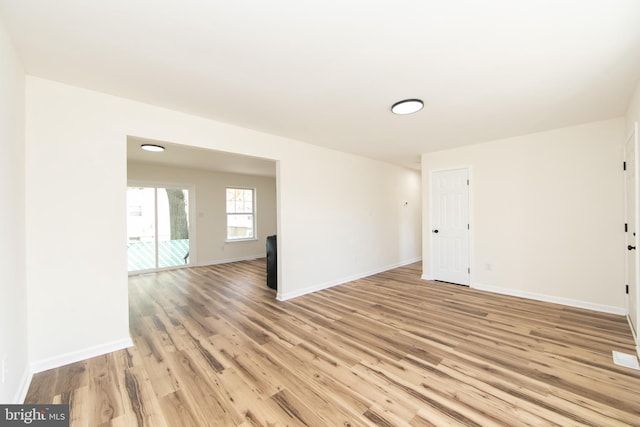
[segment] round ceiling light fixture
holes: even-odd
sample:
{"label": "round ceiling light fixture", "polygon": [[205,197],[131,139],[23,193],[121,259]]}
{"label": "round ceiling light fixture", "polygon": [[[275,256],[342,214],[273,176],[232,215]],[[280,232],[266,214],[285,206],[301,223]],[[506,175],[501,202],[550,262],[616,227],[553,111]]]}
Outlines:
{"label": "round ceiling light fixture", "polygon": [[391,110],[394,114],[403,115],[407,114],[411,114],[421,110],[424,106],[423,100],[417,99],[406,99],[395,103],[392,105]]}
{"label": "round ceiling light fixture", "polygon": [[165,150],[165,147],[159,145],[153,144],[143,144],[140,146],[142,150],[153,152],[161,152]]}

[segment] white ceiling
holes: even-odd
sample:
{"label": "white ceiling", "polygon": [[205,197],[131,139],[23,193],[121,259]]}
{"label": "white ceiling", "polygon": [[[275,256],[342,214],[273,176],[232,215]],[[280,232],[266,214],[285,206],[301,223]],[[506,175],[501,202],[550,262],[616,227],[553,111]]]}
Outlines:
{"label": "white ceiling", "polygon": [[[175,144],[133,137],[129,137],[127,141],[127,162],[153,164],[167,166],[241,174],[275,177],[276,173],[276,166],[275,161],[254,157],[212,150],[202,149]],[[140,148],[142,144],[155,144],[165,147],[165,152],[153,152],[145,151]]]}
{"label": "white ceiling", "polygon": [[[338,0],[233,0],[0,0],[0,13],[29,74],[174,109],[414,168],[421,153],[623,115],[640,73],[640,0]],[[425,100],[425,109],[411,116],[393,116],[388,108],[399,99],[416,97]]]}

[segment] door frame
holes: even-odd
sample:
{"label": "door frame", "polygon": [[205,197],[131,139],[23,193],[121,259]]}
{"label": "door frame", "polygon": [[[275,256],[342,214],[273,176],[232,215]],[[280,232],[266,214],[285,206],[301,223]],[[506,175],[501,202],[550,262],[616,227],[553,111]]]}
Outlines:
{"label": "door frame", "polygon": [[[627,202],[627,180],[624,175],[625,201],[625,222],[630,224],[633,220],[635,232],[640,233],[640,199],[639,194],[640,178],[639,174],[640,170],[640,165],[637,163],[640,158],[639,147],[638,122],[636,121],[631,132],[624,141],[623,150],[623,158],[627,163],[626,152],[626,146],[631,140],[634,145],[634,158],[635,188],[634,190],[635,218],[627,218]],[[635,274],[635,305],[636,311],[635,315],[636,323],[640,323],[640,248],[634,252]],[[636,344],[636,352],[640,357],[640,338],[639,325],[634,325],[631,320],[630,305],[630,295],[628,292],[625,299],[627,315],[627,319]],[[626,246],[631,243],[628,233],[625,233],[625,279],[628,287],[630,282],[629,277],[629,258]],[[637,236],[634,243],[640,242],[640,236]]]}
{"label": "door frame", "polygon": [[468,219],[469,223],[468,244],[469,271],[468,278],[468,283],[463,284],[472,288],[474,269],[470,267],[473,265],[474,256],[473,243],[473,184],[472,167],[468,165],[455,166],[429,169],[429,224],[428,229],[423,231],[429,233],[429,260],[430,278],[423,276],[423,279],[432,280],[436,280],[434,276],[434,252],[433,235],[431,231],[435,228],[433,210],[434,205],[433,200],[434,195],[433,188],[434,181],[433,176],[437,173],[463,169],[467,171],[467,177],[469,181],[468,190]]}
{"label": "door frame", "polygon": [[[130,187],[145,187],[158,189],[158,188],[181,189],[187,189],[189,193],[189,261],[186,265],[138,270],[132,272],[128,271],[129,276],[147,273],[189,267],[197,266],[196,224],[197,220],[196,213],[196,188],[194,184],[189,184],[160,181],[136,180],[127,180],[127,189]],[[126,228],[125,230],[125,241],[127,241]],[[128,220],[128,212],[127,214],[127,222]]]}

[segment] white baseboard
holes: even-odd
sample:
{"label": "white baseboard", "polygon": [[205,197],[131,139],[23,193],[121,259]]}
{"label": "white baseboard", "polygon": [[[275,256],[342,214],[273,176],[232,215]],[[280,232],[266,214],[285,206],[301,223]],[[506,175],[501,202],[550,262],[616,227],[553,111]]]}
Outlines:
{"label": "white baseboard", "polygon": [[636,345],[636,352],[639,358],[640,358],[640,342],[639,335],[635,329],[633,324],[629,315],[627,314],[626,318],[627,318],[628,323],[633,336],[634,341]]}
{"label": "white baseboard", "polygon": [[27,394],[33,377],[33,372],[31,372],[26,368],[23,374],[17,391],[13,403],[16,404],[23,404],[25,400]]}
{"label": "white baseboard", "polygon": [[568,306],[602,312],[619,315],[626,315],[626,311],[624,308],[599,304],[578,300],[547,295],[517,290],[503,288],[480,284],[471,284],[470,288],[506,295],[525,298],[539,301],[555,303]]}
{"label": "white baseboard", "polygon": [[250,261],[261,258],[265,258],[267,256],[263,253],[255,255],[250,255],[239,257],[223,259],[204,262],[196,264],[200,267],[206,266],[222,264],[244,261]]}
{"label": "white baseboard", "polygon": [[283,293],[279,291],[276,298],[280,301],[284,301],[308,294],[326,289],[363,278],[386,271],[421,261],[421,257],[412,259],[391,265],[345,277],[336,280],[315,285],[291,292]]}
{"label": "white baseboard", "polygon": [[122,339],[99,345],[38,361],[31,363],[31,370],[33,374],[56,368],[83,360],[120,350],[133,346],[133,342],[130,337],[127,337]]}

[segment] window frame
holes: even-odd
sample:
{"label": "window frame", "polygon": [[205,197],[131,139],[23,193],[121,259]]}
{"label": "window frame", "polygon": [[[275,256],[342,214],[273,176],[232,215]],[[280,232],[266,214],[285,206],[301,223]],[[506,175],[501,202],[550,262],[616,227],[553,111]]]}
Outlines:
{"label": "window frame", "polygon": [[[184,182],[145,180],[132,179],[127,181],[127,192],[129,188],[154,188],[157,197],[157,189],[179,189],[188,190],[188,219],[189,241],[189,255],[187,264],[183,265],[167,267],[160,267],[148,269],[127,271],[129,276],[182,268],[197,266],[197,224],[196,217],[197,213],[196,204],[196,185],[191,182]],[[129,220],[129,211],[127,208],[127,223]]]}
{"label": "window frame", "polygon": [[[225,189],[225,242],[228,243],[239,242],[254,241],[258,240],[257,233],[257,193],[256,188],[252,187],[236,186],[227,186]],[[227,195],[229,190],[234,190],[251,191],[252,195],[251,212],[228,212]],[[253,237],[230,237],[229,228],[229,216],[241,216],[243,215],[249,215],[252,217]]]}

